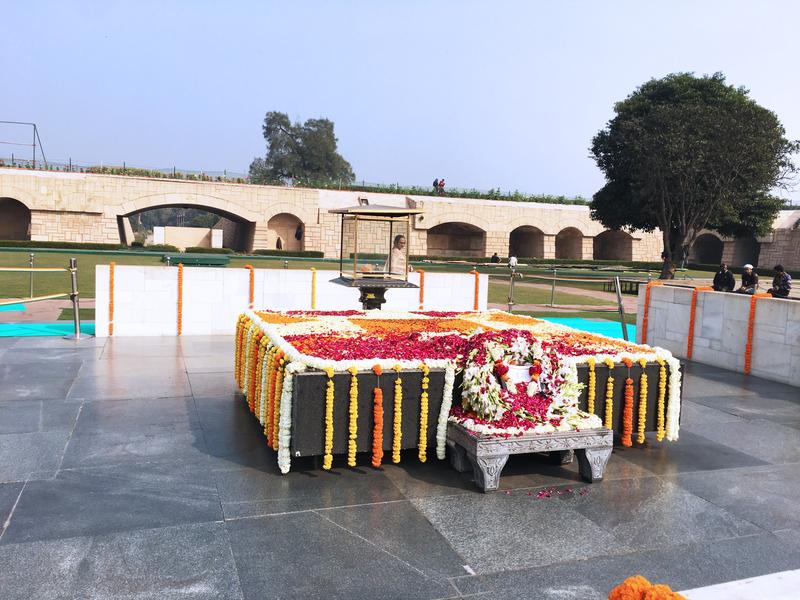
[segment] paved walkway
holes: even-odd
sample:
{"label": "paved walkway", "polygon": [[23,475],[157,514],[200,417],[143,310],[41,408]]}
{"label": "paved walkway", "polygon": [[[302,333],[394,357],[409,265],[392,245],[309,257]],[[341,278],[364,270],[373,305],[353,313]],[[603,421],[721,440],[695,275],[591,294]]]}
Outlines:
{"label": "paved walkway", "polygon": [[[36,323],[49,323],[57,321],[63,309],[68,308],[72,308],[72,302],[68,299],[54,299],[25,304],[25,311],[4,311],[0,312],[0,323],[17,323],[21,322]],[[95,298],[80,299],[80,309],[95,308]],[[20,303],[25,303],[23,299]]]}
{"label": "paved walkway", "polygon": [[[434,459],[421,466],[412,451],[403,455],[403,463],[372,470],[367,456],[359,456],[359,468],[347,469],[339,459],[330,473],[315,469],[313,460],[295,460],[292,473],[282,477],[256,423],[233,388],[231,338],[189,337],[69,341],[50,338],[0,339],[0,595],[4,600],[80,598],[232,599],[295,598],[360,598],[603,599],[612,587],[635,572],[682,590],[800,568],[800,395],[798,389],[695,364],[687,365],[680,442],[614,452],[604,483],[581,484],[575,466],[560,467],[512,456],[501,480],[502,491],[486,495],[477,491],[467,476]],[[551,491],[550,498],[537,498],[542,489]]]}

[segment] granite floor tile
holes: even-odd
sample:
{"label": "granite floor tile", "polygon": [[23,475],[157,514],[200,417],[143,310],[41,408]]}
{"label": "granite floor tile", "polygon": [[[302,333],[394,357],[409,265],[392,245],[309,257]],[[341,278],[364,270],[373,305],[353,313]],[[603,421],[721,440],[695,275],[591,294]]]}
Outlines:
{"label": "granite floor tile", "polygon": [[603,555],[630,552],[628,542],[619,539],[573,509],[570,503],[553,498],[538,499],[535,493],[500,493],[421,498],[413,499],[412,503],[448,541],[474,571],[482,574],[595,557]]}
{"label": "granite floor tile", "polygon": [[[722,396],[710,396],[696,399],[697,404],[709,407],[708,411],[715,409],[718,417],[728,413],[729,417],[703,424],[712,426],[716,423],[725,422],[736,422],[729,415],[733,415],[745,420],[767,420],[780,423],[786,420],[800,419],[800,404],[781,399],[767,398],[761,398],[755,395],[738,397]],[[700,424],[682,419],[682,425],[691,426],[696,426]],[[800,391],[796,392],[800,396]]]}
{"label": "granite floor tile", "polygon": [[233,377],[232,367],[227,371],[221,372],[189,373],[188,377],[191,385],[192,394],[198,397],[207,397],[232,398],[238,393],[238,389]]}
{"label": "granite floor tile", "polygon": [[679,544],[695,543],[762,533],[762,529],[714,504],[696,496],[676,485],[656,478],[609,481],[592,485],[585,496],[571,496],[564,500],[571,508],[626,544],[638,549],[650,549]]}
{"label": "granite floor tile", "polygon": [[0,546],[0,562],[5,566],[0,572],[0,586],[4,599],[30,599],[45,600],[67,598],[110,598],[121,599],[158,598],[162,600],[234,600],[242,598],[225,528],[222,522],[162,528],[91,537],[79,537]]}
{"label": "granite floor tile", "polygon": [[681,487],[739,517],[768,530],[776,530],[790,528],[800,528],[800,510],[796,501],[800,496],[800,470],[797,464],[722,470],[713,472],[681,474],[676,479]]}
{"label": "granite floor tile", "polygon": [[23,481],[33,473],[55,471],[59,466],[63,457],[69,433],[62,431],[44,432],[0,435],[0,482],[9,481]]}
{"label": "granite floor tile", "polygon": [[189,374],[204,373],[229,373],[232,379],[233,362],[232,358],[233,354],[232,348],[230,354],[209,356],[205,355],[197,356],[187,356],[184,358],[186,369]]}
{"label": "granite floor tile", "polygon": [[[408,563],[314,513],[305,513],[228,521],[226,523],[245,599],[262,600],[267,590],[272,597],[290,600],[373,598],[412,599],[416,600],[440,598],[452,595],[453,589],[446,581],[432,579]],[[269,540],[268,551],[265,551],[265,540]]]}
{"label": "granite floor tile", "polygon": [[16,345],[16,342],[22,338],[12,337],[0,337],[0,351],[4,351],[11,348]]}
{"label": "granite floor tile", "polygon": [[696,400],[682,402],[681,407],[681,427],[690,426],[696,428],[708,426],[713,426],[718,423],[742,421],[742,417],[730,411],[727,405],[723,405],[717,406],[712,404],[706,405],[701,398]]}
{"label": "granite floor tile", "polygon": [[403,560],[429,576],[435,578],[463,575],[465,560],[455,552],[448,542],[410,502],[391,502],[341,508],[318,510],[318,514],[351,532],[368,540],[385,551]]}
{"label": "granite floor tile", "polygon": [[67,340],[60,336],[34,336],[32,337],[20,337],[14,347],[16,349],[59,350],[81,350],[105,347],[106,339],[93,336],[83,336],[78,340]]}
{"label": "granite floor tile", "polygon": [[[767,462],[777,464],[800,462],[800,430],[783,426],[773,422],[762,420],[751,420],[738,423],[722,423],[714,427],[707,427],[702,429],[702,435],[715,442],[728,445],[732,448]],[[730,466],[751,466],[747,465],[731,464]],[[693,431],[693,428],[686,427],[686,431]]]}
{"label": "granite floor tile", "polygon": [[82,361],[49,362],[45,370],[40,363],[0,363],[0,387],[24,383],[43,378],[48,379],[65,379],[74,378],[78,373],[82,365]]}
{"label": "granite floor tile", "polygon": [[15,347],[6,351],[3,357],[3,364],[14,365],[37,365],[41,371],[46,371],[49,366],[56,365],[71,364],[80,366],[84,362],[91,362],[99,359],[103,351],[103,347],[75,348],[54,348],[50,349],[22,348]]}
{"label": "granite floor tile", "polygon": [[11,513],[11,511],[17,501],[19,494],[23,487],[24,483],[22,482],[15,482],[11,483],[0,483],[0,533],[2,533],[6,521]]}
{"label": "granite floor tile", "polygon": [[127,356],[112,360],[100,360],[84,361],[80,371],[80,377],[101,377],[116,378],[129,376],[159,378],[179,375],[185,371],[184,359],[180,356],[150,357],[146,356]]}
{"label": "granite floor tile", "polygon": [[0,401],[0,434],[11,433],[28,433],[54,431],[70,431],[74,428],[81,404],[71,403],[31,400]]}
{"label": "granite floor tile", "polygon": [[134,434],[185,433],[199,428],[200,423],[193,397],[165,398],[158,402],[145,399],[122,400],[111,402],[88,402],[84,404],[74,432],[80,435],[119,432]]}
{"label": "granite floor tile", "polygon": [[669,584],[674,590],[688,589],[800,567],[800,550],[769,533],[703,543],[673,546],[668,548],[638,552],[617,556],[599,556],[591,560],[571,561],[553,565],[474,577],[464,577],[454,580],[457,587],[465,593],[491,592],[487,598],[560,598],[606,598],[610,590],[632,574],[641,574],[653,582]]}
{"label": "granite floor tile", "polygon": [[64,469],[73,468],[124,465],[148,462],[163,461],[189,462],[199,464],[207,464],[208,455],[201,430],[185,430],[175,425],[173,428],[162,427],[157,434],[153,432],[143,433],[119,431],[83,435],[73,434],[67,446],[62,465]]}
{"label": "granite floor tile", "polygon": [[156,357],[163,357],[171,359],[182,356],[180,342],[175,337],[148,337],[146,338],[117,338],[109,339],[100,358],[102,360],[124,360],[132,358],[145,357],[151,358]]}
{"label": "granite floor tile", "polygon": [[178,463],[152,463],[103,468],[60,471],[54,480],[28,482],[17,506],[9,527],[2,539],[3,544],[101,534],[182,524],[218,521],[222,516],[217,489],[208,469],[191,467]]}
{"label": "granite floor tile", "polygon": [[[74,376],[47,377],[40,374],[39,376],[32,376],[27,379],[21,380],[4,382],[0,388],[0,402],[9,402],[19,400],[35,400],[64,401],[75,380]],[[41,371],[47,371],[43,367]]]}
{"label": "granite floor tile", "polygon": [[[672,442],[656,442],[653,436],[648,435],[648,446],[643,448],[619,449],[614,450],[625,459],[638,465],[657,475],[667,475],[684,472],[713,470],[737,467],[764,465],[768,462],[750,454],[743,448],[737,449],[698,434],[704,434],[715,429],[709,426],[698,426],[697,432],[693,433],[694,429],[687,426],[681,429],[679,440]],[[726,428],[730,423],[717,425]]]}
{"label": "granite floor tile", "polygon": [[274,514],[284,512],[403,500],[403,495],[384,474],[369,467],[352,469],[348,468],[324,471],[309,461],[298,462],[287,475],[281,475],[274,461],[265,470],[246,468],[213,471],[215,476],[226,518]]}
{"label": "granite floor tile", "polygon": [[163,398],[192,396],[188,378],[185,371],[164,376],[159,376],[152,378],[142,375],[121,374],[117,376],[77,376],[66,400],[73,401],[93,401],[138,399],[143,398],[159,401]]}

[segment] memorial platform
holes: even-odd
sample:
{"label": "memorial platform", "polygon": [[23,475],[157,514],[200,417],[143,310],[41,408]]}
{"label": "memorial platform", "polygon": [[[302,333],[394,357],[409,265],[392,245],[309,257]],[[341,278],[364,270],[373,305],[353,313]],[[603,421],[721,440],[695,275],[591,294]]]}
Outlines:
{"label": "memorial platform", "polygon": [[131,597],[230,599],[277,597],[305,600],[323,590],[327,598],[401,598],[416,599],[565,597],[599,599],[634,572],[683,590],[800,568],[800,527],[795,500],[800,492],[800,400],[794,387],[690,362],[685,363],[680,438],[662,445],[648,432],[648,448],[614,448],[603,482],[582,484],[576,463],[557,466],[544,457],[510,456],[497,493],[485,495],[474,486],[471,473],[458,473],[444,460],[418,461],[417,449],[402,451],[402,462],[370,468],[370,453],[359,454],[357,468],[347,468],[345,455],[335,455],[331,471],[320,470],[318,457],[294,458],[291,472],[282,476],[262,432],[233,383],[233,336],[86,339],[76,342],[55,338],[0,338],[0,596],[6,600]]}

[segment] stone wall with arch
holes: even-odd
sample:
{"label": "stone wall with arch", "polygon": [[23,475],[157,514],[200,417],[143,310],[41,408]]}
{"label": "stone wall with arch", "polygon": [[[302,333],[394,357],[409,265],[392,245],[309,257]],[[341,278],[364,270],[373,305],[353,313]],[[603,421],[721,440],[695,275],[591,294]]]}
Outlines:
{"label": "stone wall with arch", "polygon": [[583,243],[584,235],[580,230],[574,227],[566,227],[557,233],[555,237],[555,258],[560,259],[580,259],[584,258],[583,253]]}
{"label": "stone wall with arch", "polygon": [[477,257],[486,257],[486,231],[476,226],[461,222],[449,222],[437,225],[427,230],[427,251],[430,256]]}
{"label": "stone wall with arch", "polygon": [[724,243],[720,236],[711,232],[707,232],[699,235],[695,240],[690,249],[689,256],[689,262],[695,264],[719,265],[723,261]]}
{"label": "stone wall with arch", "polygon": [[629,261],[633,260],[633,238],[628,232],[620,230],[608,230],[594,236],[593,241],[593,259],[598,260],[608,260]]}
{"label": "stone wall with arch", "polygon": [[13,198],[4,197],[0,197],[0,240],[29,240],[31,229],[31,211],[25,204]]}
{"label": "stone wall with arch", "polygon": [[529,225],[524,225],[516,228],[509,233],[509,244],[508,255],[511,256],[531,258],[544,258],[545,238],[544,233],[537,227]]}

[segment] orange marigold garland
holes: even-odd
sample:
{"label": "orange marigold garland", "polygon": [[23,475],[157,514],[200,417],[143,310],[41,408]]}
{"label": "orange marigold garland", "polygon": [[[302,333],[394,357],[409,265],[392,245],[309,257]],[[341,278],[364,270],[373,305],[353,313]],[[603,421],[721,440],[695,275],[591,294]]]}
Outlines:
{"label": "orange marigold garland", "polygon": [[115,262],[112,261],[109,265],[109,296],[108,319],[108,333],[109,337],[113,336],[114,324],[114,290]]}
{"label": "orange marigold garland", "polygon": [[663,440],[665,436],[665,405],[667,381],[667,372],[664,359],[657,357],[657,361],[659,365],[659,375],[657,407],[657,419],[656,438],[659,442]]}
{"label": "orange marigold garland", "polygon": [[253,309],[254,305],[255,282],[254,279],[254,266],[248,264],[243,267],[249,270],[249,292],[248,296],[249,308]]}
{"label": "orange marigold garland", "polygon": [[685,596],[673,591],[668,585],[662,584],[653,584],[641,575],[637,575],[628,578],[611,590],[608,596],[608,600],[686,600]]}
{"label": "orange marigold garland", "polygon": [[183,264],[179,263],[177,267],[177,322],[176,327],[178,336],[182,335],[182,319],[183,297]]}
{"label": "orange marigold garland", "polygon": [[248,368],[249,375],[248,380],[248,385],[247,398],[250,411],[254,413],[255,407],[255,395],[257,372],[260,348],[260,341],[264,334],[262,332],[258,332],[252,339],[250,357]]}
{"label": "orange marigold garland", "polygon": [[424,310],[424,303],[425,281],[425,271],[421,269],[418,269],[419,277],[419,310]]}
{"label": "orange marigold garland", "polygon": [[630,369],[632,365],[631,359],[627,358],[622,360],[628,369],[628,375],[625,381],[624,395],[623,416],[621,443],[624,447],[632,447],[633,411],[633,398],[634,394],[633,385],[633,380],[630,376]]}
{"label": "orange marigold garland", "polygon": [[426,364],[422,363],[420,367],[423,375],[421,387],[422,389],[420,400],[420,424],[418,450],[418,455],[420,462],[426,462],[427,458],[427,441],[428,419],[429,395],[428,396],[429,380],[429,368]]}
{"label": "orange marigold garland", "polygon": [[380,467],[383,456],[383,394],[380,385],[380,376],[382,373],[381,365],[377,364],[373,367],[373,371],[378,378],[376,387],[373,390],[373,399],[374,405],[373,412],[374,428],[373,426],[372,461],[372,466],[376,468]]}
{"label": "orange marigold garland", "polygon": [[403,398],[402,387],[402,381],[400,377],[400,372],[402,367],[398,364],[393,367],[397,375],[395,380],[394,395],[393,435],[392,452],[392,459],[393,463],[400,463],[400,454],[402,435],[402,402]]}
{"label": "orange marigold garland", "polygon": [[692,359],[693,349],[694,334],[696,319],[696,309],[698,296],[700,292],[713,291],[713,288],[709,287],[697,287],[693,290],[690,307],[690,317],[688,334],[687,339],[687,358]]}
{"label": "orange marigold garland", "polygon": [[756,305],[759,298],[770,296],[767,294],[755,294],[751,297],[748,323],[748,327],[746,343],[744,366],[744,373],[749,374],[751,370],[752,358],[752,351],[756,310]]}
{"label": "orange marigold garland", "polygon": [[613,405],[614,383],[614,379],[612,375],[612,371],[615,365],[614,361],[610,358],[605,358],[604,363],[609,371],[606,384],[605,401],[605,412],[604,427],[607,429],[613,429]]}
{"label": "orange marigold garland", "polygon": [[357,437],[358,401],[358,383],[357,376],[358,370],[355,366],[348,369],[351,375],[351,379],[349,397],[349,420],[348,431],[349,435],[348,440],[348,466],[352,467],[356,467]]}
{"label": "orange marigold garland", "polygon": [[594,415],[596,392],[596,383],[595,360],[592,356],[587,359],[589,371],[587,397],[587,412]]}
{"label": "orange marigold garland", "polygon": [[651,289],[653,286],[662,285],[662,282],[656,281],[647,282],[645,293],[641,338],[641,344],[646,344],[647,342],[648,321],[651,293]]}
{"label": "orange marigold garland", "polygon": [[648,388],[648,378],[646,371],[647,359],[641,358],[638,362],[642,369],[640,380],[640,388],[638,414],[637,433],[636,443],[640,444],[645,444],[645,435],[647,408]]}
{"label": "orange marigold garland", "polygon": [[332,368],[329,367],[324,370],[328,378],[326,386],[325,419],[325,441],[323,463],[323,469],[328,470],[332,467],[333,432],[334,389],[334,384],[333,380],[334,372]]}

